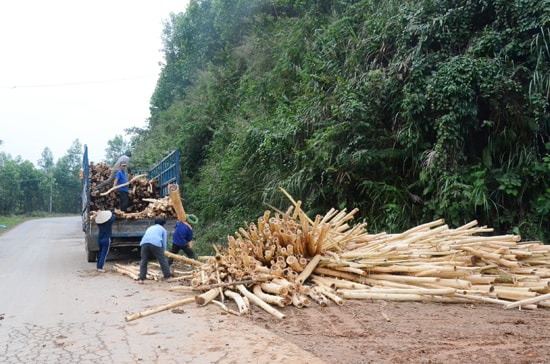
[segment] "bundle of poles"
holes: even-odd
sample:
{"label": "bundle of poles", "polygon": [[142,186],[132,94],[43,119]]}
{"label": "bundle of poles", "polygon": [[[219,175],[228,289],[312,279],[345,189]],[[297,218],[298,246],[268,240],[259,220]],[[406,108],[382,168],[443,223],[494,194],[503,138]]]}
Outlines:
{"label": "bundle of poles", "polygon": [[[301,308],[316,304],[323,306],[330,304],[342,305],[347,300],[426,301],[453,303],[474,302],[498,304],[506,308],[535,309],[539,307],[550,307],[550,246],[538,241],[522,241],[519,235],[491,235],[493,230],[474,221],[454,229],[448,227],[442,219],[423,224],[398,234],[369,234],[364,223],[349,225],[358,209],[350,211],[330,209],[325,215],[310,219],[301,208],[301,201],[297,202],[283,190],[293,205],[285,212],[268,210],[254,222],[246,224],[232,236],[228,236],[227,246],[214,246],[215,255],[201,257],[196,261],[166,252],[168,256],[192,265],[193,269],[186,280],[171,290],[193,292],[197,304],[215,303],[228,312],[241,315],[249,311],[249,301],[254,303],[277,318],[285,318],[282,308],[289,305]],[[226,305],[227,299],[235,303],[236,311]]]}

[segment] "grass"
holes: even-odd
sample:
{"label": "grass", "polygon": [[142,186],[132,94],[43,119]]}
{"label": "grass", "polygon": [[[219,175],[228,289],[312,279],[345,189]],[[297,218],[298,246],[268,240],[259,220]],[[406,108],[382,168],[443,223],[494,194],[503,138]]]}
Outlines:
{"label": "grass", "polygon": [[34,218],[32,217],[20,215],[18,216],[14,215],[12,216],[0,216],[0,226],[2,226],[2,228],[0,228],[0,235],[4,232],[17,225],[23,222]]}
{"label": "grass", "polygon": [[14,227],[23,222],[34,219],[48,217],[72,216],[67,214],[60,214],[41,212],[35,212],[35,213],[19,215],[10,215],[4,216],[0,215],[0,226],[6,226],[0,229],[0,236],[4,232]]}

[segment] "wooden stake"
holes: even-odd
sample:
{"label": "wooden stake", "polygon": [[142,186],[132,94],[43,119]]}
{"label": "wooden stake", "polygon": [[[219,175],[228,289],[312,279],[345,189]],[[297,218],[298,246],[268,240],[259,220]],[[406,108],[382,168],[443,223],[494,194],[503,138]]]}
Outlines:
{"label": "wooden stake", "polygon": [[316,254],[310,261],[304,269],[298,276],[296,280],[296,283],[302,284],[310,275],[320,262],[321,256],[320,254]]}
{"label": "wooden stake", "polygon": [[248,304],[245,301],[242,296],[232,290],[226,289],[224,292],[225,296],[233,300],[236,304],[241,315],[247,313],[249,310]]}
{"label": "wooden stake", "polygon": [[216,298],[219,294],[219,288],[212,288],[212,289],[202,294],[195,297],[195,301],[197,305],[202,306],[206,305],[208,303]]}
{"label": "wooden stake", "polygon": [[168,251],[165,251],[164,253],[166,257],[174,259],[180,261],[199,267],[203,266],[203,263],[197,261],[178,254],[174,254]]}
{"label": "wooden stake", "polygon": [[536,297],[520,300],[513,303],[506,304],[503,308],[508,309],[519,307],[525,306],[525,305],[537,303],[541,301],[548,300],[550,299],[550,293],[547,294],[541,295],[540,295]]}
{"label": "wooden stake", "polygon": [[235,286],[241,284],[247,284],[254,283],[254,279],[248,279],[250,280],[245,280],[230,282],[215,283],[206,285],[202,285],[194,287],[193,286],[193,290],[209,290],[213,288],[220,287],[226,287]]}
{"label": "wooden stake", "polygon": [[109,194],[109,193],[122,187],[127,186],[136,180],[141,178],[143,177],[147,177],[147,174],[142,174],[134,176],[130,181],[129,181],[123,184],[118,185],[113,187],[107,191],[100,194],[101,196],[105,196]]}
{"label": "wooden stake", "polygon": [[252,301],[261,308],[265,310],[267,312],[280,319],[284,319],[286,317],[284,314],[270,306],[270,305],[259,298],[251,292],[246,289],[243,285],[237,285],[236,288],[246,297]]}
{"label": "wooden stake", "polygon": [[126,321],[130,321],[143,317],[147,316],[163,311],[180,306],[185,304],[190,303],[195,301],[195,297],[191,297],[162,306],[139,313],[127,316],[125,318]]}
{"label": "wooden stake", "polygon": [[183,222],[187,222],[187,217],[184,209],[182,204],[179,190],[179,186],[176,184],[169,184],[168,187],[169,194],[171,201],[173,207],[176,212],[179,221]]}

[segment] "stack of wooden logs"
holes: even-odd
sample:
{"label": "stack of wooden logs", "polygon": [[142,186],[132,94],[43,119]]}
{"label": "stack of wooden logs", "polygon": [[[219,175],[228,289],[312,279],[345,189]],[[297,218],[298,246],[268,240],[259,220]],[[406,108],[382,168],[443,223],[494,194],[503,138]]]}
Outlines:
{"label": "stack of wooden logs", "polygon": [[[117,210],[117,216],[124,218],[149,218],[154,217],[175,218],[175,212],[169,197],[160,198],[158,182],[156,179],[148,179],[144,177],[135,179],[129,184],[129,193],[130,205],[126,214]],[[101,194],[114,186],[107,186],[104,190],[100,191],[96,190],[97,185],[109,178],[111,170],[108,164],[101,162],[97,164],[90,163],[89,167],[90,175],[90,211],[93,212],[101,210],[111,210],[118,209],[119,205],[119,198],[115,189],[104,196]],[[128,174],[128,181],[134,177],[130,174]]]}
{"label": "stack of wooden logs", "polygon": [[[477,225],[476,220],[455,229],[449,228],[442,219],[418,226],[399,234],[368,234],[364,224],[348,225],[357,210],[349,212],[331,209],[327,214],[312,220],[300,209],[300,202],[295,202],[290,198],[294,205],[285,212],[266,211],[255,223],[250,223],[228,238],[227,247],[214,247],[216,255],[199,258],[203,263],[166,253],[170,256],[194,265],[194,269],[188,286],[175,287],[174,290],[196,291],[195,303],[203,305],[211,301],[238,315],[248,311],[246,300],[252,301],[276,317],[283,318],[284,314],[275,308],[290,305],[301,308],[315,303],[324,306],[331,302],[342,305],[346,299],[451,302],[480,302],[500,304],[507,308],[520,307],[526,309],[550,306],[550,246],[537,241],[522,242],[519,235],[490,236],[493,229]],[[224,303],[225,298],[234,299],[239,311],[231,311]]]}

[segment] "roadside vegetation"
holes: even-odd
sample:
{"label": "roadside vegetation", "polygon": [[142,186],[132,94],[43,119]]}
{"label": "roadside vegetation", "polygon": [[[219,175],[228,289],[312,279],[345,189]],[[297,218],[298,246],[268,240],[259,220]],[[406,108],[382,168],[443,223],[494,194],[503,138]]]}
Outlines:
{"label": "roadside vegetation", "polygon": [[[145,127],[128,130],[135,168],[146,168],[175,148],[181,149],[182,196],[186,210],[201,219],[194,232],[199,247],[223,242],[246,221],[253,221],[271,206],[285,211],[290,202],[278,191],[281,186],[303,203],[302,208],[312,217],[333,208],[360,208],[356,218],[367,222],[369,232],[398,232],[442,217],[453,228],[475,219],[503,234],[512,233],[550,243],[550,0],[355,0],[233,0],[191,0],[187,12],[168,16],[163,33],[165,62],[150,102],[151,115]],[[65,174],[46,169],[25,193],[0,193],[0,198],[20,205],[0,205],[0,213],[36,209],[48,211],[48,192],[53,190],[54,207],[70,201],[72,211],[78,211],[78,178],[73,189],[61,188]],[[78,176],[79,162],[69,168],[71,176]],[[0,185],[9,171],[0,166]],[[29,194],[33,191],[41,191],[39,197]]]}
{"label": "roadside vegetation", "polygon": [[[37,217],[50,216],[54,214],[80,214],[82,206],[81,199],[82,185],[80,175],[82,168],[82,162],[83,146],[77,138],[65,155],[55,161],[51,150],[46,147],[43,152],[37,166],[26,160],[22,160],[20,156],[14,157],[0,150],[0,216],[18,216]],[[105,161],[112,163],[127,148],[121,136],[116,136],[109,144]]]}
{"label": "roadside vegetation", "polygon": [[6,231],[26,221],[39,218],[56,217],[69,216],[69,214],[52,214],[41,212],[42,213],[26,214],[24,215],[0,216],[0,235]]}
{"label": "roadside vegetation", "polygon": [[32,217],[17,215],[19,216],[0,216],[0,235],[6,231],[25,221],[32,219]]}
{"label": "roadside vegetation", "polygon": [[151,100],[151,116],[145,129],[133,130],[134,160],[153,161],[175,147],[181,148],[184,204],[188,210],[201,218],[196,237],[204,242],[222,242],[245,221],[254,221],[269,205],[285,210],[289,201],[278,191],[281,186],[300,201],[310,216],[336,208],[359,208],[358,218],[367,222],[369,232],[398,232],[441,217],[453,228],[475,219],[501,233],[518,233],[524,238],[550,242],[550,107],[550,1],[510,0],[331,1],[247,0],[192,0],[185,14],[172,14],[164,26],[164,51],[166,62]]}

